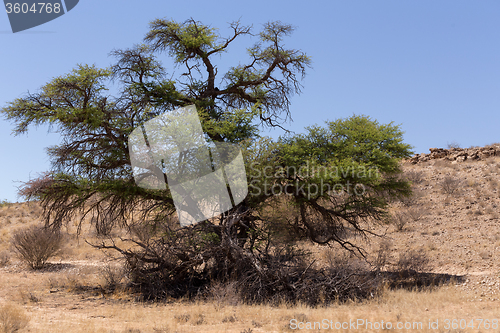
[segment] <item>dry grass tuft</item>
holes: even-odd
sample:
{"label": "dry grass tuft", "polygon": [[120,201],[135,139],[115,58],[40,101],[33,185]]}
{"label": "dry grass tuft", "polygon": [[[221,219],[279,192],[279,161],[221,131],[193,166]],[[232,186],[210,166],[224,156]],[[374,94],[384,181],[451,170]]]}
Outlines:
{"label": "dry grass tuft", "polygon": [[404,177],[408,180],[413,184],[421,184],[425,179],[424,174],[422,171],[418,170],[409,170],[404,173]]}
{"label": "dry grass tuft", "polygon": [[0,252],[0,268],[6,266],[10,261],[10,253],[8,251],[4,250]]}
{"label": "dry grass tuft", "polygon": [[[454,170],[448,162],[441,163],[442,169],[433,162],[404,166],[406,178],[411,180],[416,195],[403,202],[391,202],[391,211],[403,212],[406,219],[401,232],[391,225],[382,225],[374,231],[385,237],[364,245],[376,275],[384,278],[383,283],[393,276],[400,277],[392,284],[387,283],[386,288],[363,300],[333,301],[330,306],[286,303],[247,305],[235,285],[220,284],[207,287],[206,293],[193,301],[168,301],[154,304],[143,301],[130,291],[119,297],[120,288],[130,281],[123,279],[115,261],[108,267],[109,258],[86,244],[84,240],[99,241],[94,230],[83,229],[83,238],[68,238],[64,256],[55,257],[61,264],[53,264],[41,272],[19,269],[15,257],[8,261],[9,254],[6,245],[15,231],[35,222],[37,208],[22,204],[16,204],[0,207],[0,267],[3,253],[7,263],[0,271],[0,322],[6,322],[1,315],[7,313],[2,306],[4,300],[13,301],[29,311],[14,307],[19,313],[32,316],[29,329],[18,328],[18,332],[89,333],[109,333],[236,332],[296,332],[289,326],[292,318],[302,322],[316,322],[328,317],[340,321],[361,318],[373,321],[421,321],[426,325],[429,320],[443,322],[447,318],[496,318],[500,317],[499,296],[500,286],[498,252],[500,245],[500,232],[496,232],[500,210],[500,190],[497,179],[500,172],[500,156],[487,162],[472,160],[455,164]],[[305,245],[305,250],[318,254],[317,266],[341,267],[341,249]],[[440,184],[446,176],[463,180],[462,196],[444,193]],[[425,282],[440,274],[452,276],[448,283],[426,287]],[[73,235],[76,227],[71,221],[65,230]],[[112,294],[100,292],[104,289],[112,289],[113,284],[119,286]],[[356,277],[360,269],[350,269],[349,273]],[[472,333],[485,332],[479,329],[470,329]],[[341,269],[326,272],[342,274]],[[422,332],[429,332],[424,325]],[[308,274],[307,279],[316,277]]]}
{"label": "dry grass tuft", "polygon": [[379,244],[379,245],[373,264],[374,265],[376,270],[379,271],[383,269],[389,262],[391,249],[392,245],[390,241],[386,239],[383,239]]}
{"label": "dry grass tuft", "polygon": [[0,333],[14,333],[19,331],[27,326],[30,320],[22,308],[19,307],[12,304],[8,304],[0,307]]}
{"label": "dry grass tuft", "polygon": [[214,283],[210,288],[209,294],[209,298],[214,301],[218,308],[226,306],[236,306],[242,301],[238,292],[236,283],[231,282],[226,284],[222,283]]}
{"label": "dry grass tuft", "polygon": [[423,272],[427,270],[429,266],[430,260],[423,249],[415,250],[417,249],[410,249],[406,251],[401,253],[400,254],[399,259],[396,265],[398,271],[403,272]]}

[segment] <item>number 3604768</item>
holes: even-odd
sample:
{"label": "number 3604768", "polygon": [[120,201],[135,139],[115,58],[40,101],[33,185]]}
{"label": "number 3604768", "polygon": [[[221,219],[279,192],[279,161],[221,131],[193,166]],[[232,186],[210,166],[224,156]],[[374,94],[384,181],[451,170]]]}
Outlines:
{"label": "number 3604768", "polygon": [[61,3],[34,3],[30,6],[29,4],[25,3],[6,3],[6,12],[9,14],[13,13],[17,14],[24,13],[22,14],[35,13],[45,13],[49,14],[52,13],[56,13],[56,14],[61,12]]}

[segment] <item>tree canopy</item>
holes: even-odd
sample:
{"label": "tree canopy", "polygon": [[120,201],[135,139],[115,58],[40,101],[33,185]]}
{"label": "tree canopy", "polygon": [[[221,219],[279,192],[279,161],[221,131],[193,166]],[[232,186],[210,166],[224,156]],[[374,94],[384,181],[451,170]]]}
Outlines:
{"label": "tree canopy", "polygon": [[[365,236],[371,232],[371,225],[383,219],[389,198],[410,194],[408,183],[400,178],[399,160],[410,155],[411,147],[403,142],[400,127],[393,124],[381,124],[365,116],[355,116],[308,128],[305,134],[287,135],[276,141],[259,136],[262,126],[281,127],[290,116],[291,97],[301,92],[301,81],[312,61],[302,50],[287,49],[283,42],[294,30],[292,26],[278,22],[266,23],[258,34],[239,22],[230,23],[231,36],[222,37],[217,30],[192,19],[181,23],[172,20],[158,19],[152,22],[142,44],[129,49],[112,51],[116,61],[109,69],[79,64],[71,73],[53,79],[38,91],[17,99],[1,109],[2,114],[14,123],[16,135],[25,133],[31,125],[48,124],[62,135],[62,144],[47,149],[53,166],[50,171],[20,187],[20,194],[31,200],[39,200],[43,206],[46,225],[56,228],[80,214],[81,221],[88,216],[99,232],[106,233],[118,226],[128,228],[134,248],[119,248],[111,240],[95,246],[114,249],[124,255],[133,275],[133,284],[151,298],[193,295],[215,280],[225,282],[235,279],[247,287],[246,300],[263,301],[283,292],[292,300],[307,292],[297,283],[303,280],[311,265],[294,245],[296,241],[306,239],[322,245],[337,243],[350,251],[364,252],[350,238],[353,233]],[[175,222],[175,208],[169,189],[155,190],[138,187],[134,181],[129,155],[128,138],[132,131],[157,116],[188,105],[196,105],[207,141],[237,143],[243,148],[250,193],[243,202],[220,216],[193,226],[181,228]],[[219,73],[217,63],[235,40],[244,35],[255,38],[255,44],[247,49],[249,60],[234,66],[224,73]],[[170,57],[173,65],[184,70],[177,78],[171,77],[159,57],[166,54]],[[333,296],[338,280],[329,280],[329,293]],[[111,95],[108,90],[112,83],[118,83],[118,94]],[[308,298],[315,294],[314,288],[307,290]]]}

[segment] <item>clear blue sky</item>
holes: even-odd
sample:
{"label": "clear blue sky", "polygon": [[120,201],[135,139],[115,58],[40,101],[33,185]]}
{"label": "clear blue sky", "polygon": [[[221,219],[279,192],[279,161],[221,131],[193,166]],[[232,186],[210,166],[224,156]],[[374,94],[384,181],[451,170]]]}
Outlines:
{"label": "clear blue sky", "polygon": [[[402,126],[406,142],[414,146],[417,153],[426,152],[432,147],[443,147],[454,140],[463,147],[480,146],[500,141],[500,1],[430,1],[354,1],[242,1],[82,0],[73,10],[58,19],[24,32],[12,34],[6,12],[0,10],[0,107],[29,91],[34,92],[53,77],[67,73],[78,63],[96,64],[101,67],[109,66],[113,60],[108,55],[111,50],[130,47],[142,41],[151,20],[164,17],[182,21],[191,17],[219,29],[222,34],[228,33],[228,22],[238,19],[244,24],[252,24],[257,31],[264,22],[277,20],[295,25],[297,30],[286,42],[287,46],[304,50],[312,58],[313,66],[304,81],[303,94],[292,99],[292,123],[285,126],[299,133],[307,126],[356,114],[366,114],[383,123],[393,122]],[[0,199],[18,200],[16,186],[50,167],[44,148],[58,143],[58,133],[47,133],[47,128],[32,129],[26,136],[11,136],[12,124],[0,118]],[[249,45],[248,40],[235,45],[219,62],[220,67],[230,66],[246,60],[243,50]],[[166,55],[162,60],[170,73],[177,73]],[[273,137],[282,134],[275,130]]]}

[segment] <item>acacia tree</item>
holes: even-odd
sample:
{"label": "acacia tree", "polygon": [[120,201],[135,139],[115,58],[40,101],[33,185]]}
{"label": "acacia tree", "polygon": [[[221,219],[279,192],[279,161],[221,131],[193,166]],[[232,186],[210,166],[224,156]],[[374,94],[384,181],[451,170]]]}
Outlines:
{"label": "acacia tree", "polygon": [[[31,200],[39,200],[43,208],[46,225],[56,229],[79,214],[82,222],[87,216],[99,231],[121,226],[130,231],[131,248],[116,247],[112,239],[94,246],[116,250],[124,256],[130,269],[132,284],[149,298],[197,295],[212,282],[237,281],[243,297],[248,301],[262,301],[279,298],[293,300],[303,298],[315,304],[323,294],[329,299],[359,296],[364,282],[332,272],[320,272],[293,245],[296,240],[305,239],[321,244],[339,243],[346,248],[363,253],[361,248],[349,240],[349,231],[364,235],[369,234],[371,223],[383,217],[388,197],[409,194],[408,184],[396,177],[400,173],[398,159],[409,156],[411,148],[402,142],[402,132],[395,125],[381,125],[364,116],[328,123],[327,128],[313,127],[307,135],[290,136],[275,142],[258,136],[261,126],[281,127],[289,117],[290,96],[301,92],[301,81],[311,61],[301,50],[285,49],[283,41],[293,30],[291,26],[277,22],[267,23],[256,36],[249,27],[236,22],[230,25],[233,34],[224,39],[216,30],[191,19],[183,23],[167,20],[154,20],[142,44],[130,49],[112,51],[117,62],[107,70],[81,64],[69,74],[53,79],[37,92],[15,100],[1,110],[5,117],[15,123],[15,134],[22,134],[32,125],[50,124],[62,135],[62,144],[48,149],[52,164],[52,170],[20,187],[20,194]],[[196,104],[207,140],[239,143],[244,150],[251,192],[242,203],[220,216],[189,227],[180,228],[176,222],[174,202],[169,190],[151,190],[135,186],[130,162],[128,136],[134,129],[152,118],[180,107]],[[225,74],[219,74],[216,60],[224,54],[235,40],[244,35],[257,37],[257,42],[248,49],[249,62],[231,67]],[[169,77],[158,57],[165,53],[172,57],[176,66],[186,71],[175,79]],[[360,184],[364,190],[362,194],[346,191],[311,191],[316,186],[348,185]],[[113,81],[119,83],[119,92],[116,97],[109,94],[106,86]],[[315,167],[322,172],[300,173],[303,168]],[[271,213],[276,207],[287,210],[286,215]],[[269,168],[276,171],[270,178],[266,174]],[[276,193],[277,186],[285,190]]]}

